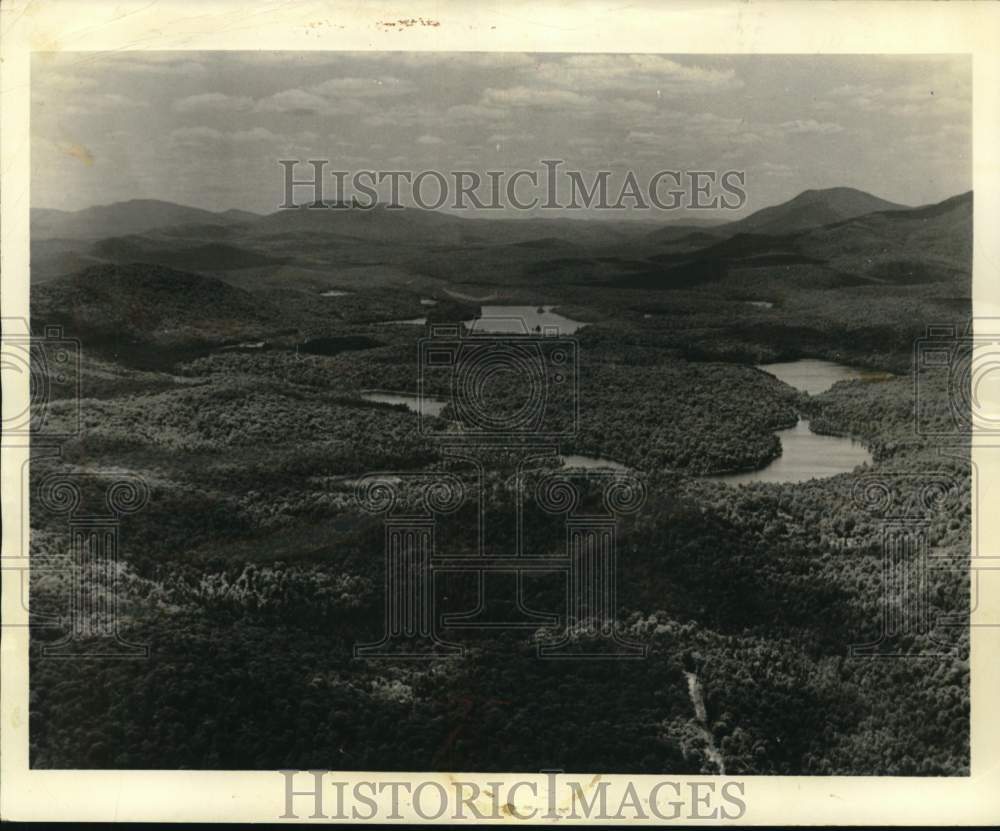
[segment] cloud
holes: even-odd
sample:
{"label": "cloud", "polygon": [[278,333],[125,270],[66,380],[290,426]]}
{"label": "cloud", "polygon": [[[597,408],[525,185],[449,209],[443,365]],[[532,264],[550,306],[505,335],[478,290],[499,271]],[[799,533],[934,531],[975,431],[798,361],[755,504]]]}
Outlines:
{"label": "cloud", "polygon": [[33,73],[32,82],[33,93],[38,91],[66,93],[78,93],[83,91],[96,89],[98,85],[96,79],[82,75],[71,75],[54,72],[41,71]]}
{"label": "cloud", "polygon": [[195,145],[224,140],[225,136],[221,131],[205,126],[196,126],[192,127],[185,127],[174,129],[170,134],[170,139],[172,143],[180,145]]}
{"label": "cloud", "polygon": [[275,143],[288,140],[286,136],[274,133],[266,128],[260,126],[256,126],[246,130],[234,131],[229,137],[234,141],[240,143],[264,142]]}
{"label": "cloud", "polygon": [[537,66],[538,60],[525,53],[511,52],[383,52],[366,54],[389,62],[396,63],[412,68],[427,66],[449,65],[469,68],[492,69],[517,68],[529,68]]}
{"label": "cloud", "polygon": [[445,118],[451,121],[476,124],[483,120],[497,120],[505,118],[509,115],[509,111],[501,107],[472,104],[451,105],[444,113]]}
{"label": "cloud", "polygon": [[728,143],[743,145],[755,145],[765,143],[765,138],[757,132],[750,131],[737,133],[727,137]]}
{"label": "cloud", "polygon": [[413,83],[393,77],[366,78],[356,77],[345,77],[328,80],[309,88],[309,91],[322,96],[359,98],[370,97],[384,97],[410,94],[417,89]]}
{"label": "cloud", "polygon": [[790,166],[782,163],[774,163],[765,161],[758,165],[758,168],[768,175],[784,178],[791,177],[794,169]]}
{"label": "cloud", "polygon": [[330,79],[308,87],[288,89],[261,99],[256,103],[255,111],[308,115],[359,114],[367,109],[362,99],[371,98],[410,95],[417,89],[411,82],[388,76],[373,78],[349,77]]}
{"label": "cloud", "polygon": [[417,143],[428,146],[435,145],[439,145],[445,143],[444,140],[437,136],[429,134],[421,135],[417,140]]}
{"label": "cloud", "polygon": [[778,125],[779,129],[789,134],[831,134],[843,132],[844,128],[841,125],[830,122],[820,122],[813,119],[797,119],[784,122]]}
{"label": "cloud", "polygon": [[288,89],[259,100],[254,109],[259,112],[267,112],[297,114],[330,114],[336,109],[330,101],[316,94],[300,89]]}
{"label": "cloud", "polygon": [[883,112],[897,116],[950,115],[971,112],[971,91],[963,75],[947,79],[942,79],[941,83],[914,83],[889,87],[866,84],[843,84],[830,90],[829,95],[843,103],[849,104],[866,112]]}
{"label": "cloud", "polygon": [[715,69],[681,62],[658,55],[642,55],[583,54],[545,60],[533,72],[531,76],[548,85],[574,89],[605,90],[649,88],[664,93],[699,93],[740,89],[744,85],[732,69]]}
{"label": "cloud", "polygon": [[78,97],[74,102],[63,107],[62,113],[72,115],[100,115],[117,109],[133,109],[148,108],[148,103],[124,95],[113,93],[102,93],[104,94],[82,96]]}
{"label": "cloud", "polygon": [[666,138],[659,134],[647,131],[638,131],[632,130],[626,136],[626,141],[639,144],[660,144],[666,142]]}
{"label": "cloud", "polygon": [[682,117],[680,124],[699,133],[710,133],[714,135],[721,133],[739,133],[746,130],[747,124],[745,119],[733,116],[720,116],[710,112],[704,112]]}
{"label": "cloud", "polygon": [[566,90],[533,88],[525,86],[518,86],[505,89],[488,88],[483,92],[482,100],[483,106],[520,107],[541,107],[549,109],[591,107],[597,102],[593,97]]}
{"label": "cloud", "polygon": [[185,51],[163,52],[142,51],[133,53],[125,52],[112,53],[104,52],[86,53],[86,57],[73,59],[72,68],[76,70],[95,70],[103,72],[110,72],[116,75],[169,75],[195,77],[205,75],[206,69],[201,60],[191,60]]}
{"label": "cloud", "polygon": [[234,112],[250,110],[254,103],[253,99],[247,96],[234,96],[213,92],[194,95],[176,100],[173,105],[174,110],[181,113],[229,112]]}
{"label": "cloud", "polygon": [[534,140],[535,136],[530,133],[519,133],[513,134],[501,133],[497,133],[489,136],[488,141],[492,143],[517,142],[526,142]]}

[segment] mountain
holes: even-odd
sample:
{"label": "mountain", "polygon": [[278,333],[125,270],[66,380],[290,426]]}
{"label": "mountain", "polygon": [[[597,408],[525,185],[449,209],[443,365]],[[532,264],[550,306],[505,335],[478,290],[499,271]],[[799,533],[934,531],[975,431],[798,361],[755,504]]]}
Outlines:
{"label": "mountain", "polygon": [[185,224],[229,225],[253,221],[261,217],[250,212],[233,210],[214,212],[159,200],[137,199],[92,207],[73,212],[51,209],[31,209],[31,235],[33,240],[61,238],[76,239],[93,239],[143,233],[160,228]]}
{"label": "mountain", "polygon": [[968,192],[937,203],[907,210],[891,210],[876,212],[805,232],[796,238],[796,248],[824,261],[831,267],[841,271],[865,275],[882,282],[909,284],[939,281],[952,278],[967,280],[971,274],[973,193]]}
{"label": "mountain", "polygon": [[908,206],[887,201],[866,192],[847,187],[837,187],[819,190],[807,190],[787,202],[759,210],[741,220],[728,224],[722,228],[727,234],[748,233],[778,235],[834,223],[871,213],[889,210],[906,210]]}
{"label": "mountain", "polygon": [[154,263],[181,270],[197,272],[224,271],[284,264],[286,260],[216,241],[201,242],[195,237],[179,240],[169,238],[162,242],[158,238],[137,235],[104,239],[94,243],[90,252],[96,257],[109,262],[126,263]]}
{"label": "mountain", "polygon": [[390,243],[395,244],[459,244],[466,220],[446,213],[415,208],[398,208],[380,204],[367,209],[332,203],[320,204],[280,210],[262,217],[252,225],[253,233],[256,237],[299,235],[334,237],[346,240]]}
{"label": "mountain", "polygon": [[[778,291],[793,284],[803,288],[827,288],[866,285],[913,285],[936,282],[956,287],[968,282],[971,271],[972,237],[972,192],[929,205],[902,209],[894,207],[804,229],[768,233],[741,231],[717,239],[709,230],[677,240],[664,240],[634,254],[644,260],[647,266],[617,278],[609,274],[608,283],[621,287],[651,289],[675,289],[728,280],[755,286],[755,290]],[[838,203],[844,209],[849,201],[859,208],[866,200],[851,198]]]}
{"label": "mountain", "polygon": [[[890,210],[908,210],[908,206],[888,201],[848,186],[816,190],[806,190],[787,202],[761,209],[742,219],[709,228],[701,229],[699,236],[712,236],[718,239],[743,234],[768,235],[786,235],[793,232],[827,225],[874,212]],[[662,228],[649,235],[654,242],[675,243],[685,241],[676,228]]]}

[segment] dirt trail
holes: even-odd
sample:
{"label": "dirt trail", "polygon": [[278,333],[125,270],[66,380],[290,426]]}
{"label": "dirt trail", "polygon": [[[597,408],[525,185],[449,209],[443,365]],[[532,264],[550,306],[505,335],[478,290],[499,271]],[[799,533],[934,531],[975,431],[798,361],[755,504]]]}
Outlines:
{"label": "dirt trail", "polygon": [[723,758],[715,743],[714,737],[707,724],[707,713],[700,681],[696,673],[692,672],[685,672],[688,684],[689,695],[694,709],[696,720],[700,728],[706,744],[706,752],[708,759],[717,767],[719,775],[725,775],[725,770]]}

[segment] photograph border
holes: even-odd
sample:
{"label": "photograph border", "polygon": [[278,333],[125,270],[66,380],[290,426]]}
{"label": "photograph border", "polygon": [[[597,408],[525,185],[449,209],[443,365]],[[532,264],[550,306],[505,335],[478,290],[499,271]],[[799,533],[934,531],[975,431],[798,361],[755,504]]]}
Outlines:
{"label": "photograph border", "polygon": [[[201,1],[51,0],[43,4],[15,0],[0,7],[0,169],[4,174],[0,199],[0,308],[4,322],[29,319],[30,67],[32,51],[160,50],[601,52],[683,54],[967,54],[972,56],[974,233],[973,312],[977,321],[1000,318],[1000,161],[1000,5],[988,2],[760,2],[599,3],[509,2],[494,5],[451,2],[374,3]],[[968,777],[625,776],[599,771],[555,777],[575,782],[608,781],[608,804],[619,805],[630,782],[646,793],[656,782],[742,782],[745,811],[738,817],[709,820],[721,824],[990,824],[1000,819],[1000,712],[1000,573],[972,568],[980,591],[970,633],[971,772]],[[160,821],[279,821],[285,806],[285,780],[278,771],[203,771],[29,770],[28,628],[18,579],[3,579],[0,655],[0,815],[5,820]],[[988,510],[1000,486],[1000,440],[973,434],[973,557],[989,557],[1000,544],[1000,512]],[[537,783],[536,794],[522,788],[517,807],[493,823],[510,823],[546,821],[548,776],[542,771],[505,774],[337,772],[339,781],[494,782],[507,778]],[[3,557],[19,558],[28,515],[22,470],[31,450],[26,436],[11,437],[1,447]],[[27,376],[3,375],[3,414],[22,412],[29,397]],[[400,800],[398,822],[453,823],[451,815],[431,820],[416,815],[409,800]],[[662,820],[561,817],[557,821],[571,824],[658,823]],[[386,822],[393,804],[385,791],[373,822]],[[976,334],[995,335],[987,323],[977,323]],[[311,821],[303,803],[299,821]],[[1000,411],[1000,400],[982,403]]]}

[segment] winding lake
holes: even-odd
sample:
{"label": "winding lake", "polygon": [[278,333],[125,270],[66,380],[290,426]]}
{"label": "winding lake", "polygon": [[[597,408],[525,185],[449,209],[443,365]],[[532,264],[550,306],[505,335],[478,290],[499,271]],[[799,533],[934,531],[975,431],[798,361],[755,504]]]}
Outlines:
{"label": "winding lake", "polygon": [[819,435],[810,430],[808,421],[801,418],[794,427],[776,432],[782,446],[782,454],[765,467],[759,470],[728,474],[713,475],[706,478],[735,485],[752,482],[772,482],[793,483],[828,477],[851,471],[860,464],[871,462],[872,458],[865,446],[849,438]]}
{"label": "winding lake", "polygon": [[[776,432],[782,447],[782,454],[761,470],[710,476],[706,478],[735,485],[752,482],[770,482],[793,483],[828,477],[851,471],[859,465],[872,461],[871,455],[863,445],[853,439],[813,433],[809,428],[809,422],[800,418],[796,426]],[[824,392],[838,382],[844,380],[882,380],[890,376],[885,373],[873,372],[818,359],[805,359],[797,361],[759,365],[758,369],[768,372],[787,384],[812,395]]]}

